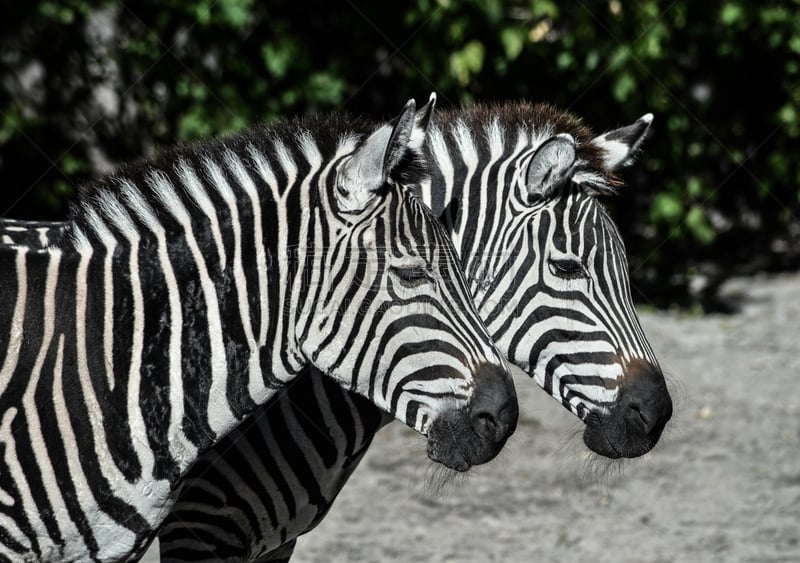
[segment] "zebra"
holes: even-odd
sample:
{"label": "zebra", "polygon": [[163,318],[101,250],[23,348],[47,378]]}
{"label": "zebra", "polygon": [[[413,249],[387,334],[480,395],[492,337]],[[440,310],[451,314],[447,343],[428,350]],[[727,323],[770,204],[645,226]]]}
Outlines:
{"label": "zebra", "polygon": [[418,156],[430,114],[417,114],[412,99],[393,122],[380,125],[341,115],[298,118],[256,128],[232,137],[174,149],[87,187],[62,226],[5,222],[0,232],[0,561],[123,561],[138,558],[155,536],[189,467],[242,420],[312,366],[336,383],[427,436],[429,458],[461,471],[494,458],[516,426],[517,402],[509,372],[474,309],[449,238],[411,189],[425,177]]}
{"label": "zebra", "polygon": [[[438,112],[424,146],[432,174],[421,185],[421,197],[443,222],[457,248],[475,303],[500,350],[548,393],[585,422],[584,443],[597,454],[612,458],[642,456],[657,442],[673,410],[661,369],[632,306],[624,244],[598,198],[616,194],[623,186],[615,172],[631,162],[645,138],[653,118],[649,113],[631,125],[596,136],[576,117],[545,104],[507,103]],[[316,390],[309,405],[289,389],[229,436],[191,469],[176,504],[159,535],[162,561],[289,561],[298,536],[318,525],[379,429],[390,420],[371,405],[326,383],[313,369],[297,383]],[[293,462],[276,462],[275,450]]]}

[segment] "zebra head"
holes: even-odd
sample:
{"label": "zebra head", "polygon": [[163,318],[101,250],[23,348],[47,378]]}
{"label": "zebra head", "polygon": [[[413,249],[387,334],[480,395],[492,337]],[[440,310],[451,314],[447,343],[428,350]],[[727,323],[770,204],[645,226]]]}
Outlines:
{"label": "zebra head", "polygon": [[592,170],[590,156],[579,156],[579,148],[571,134],[559,134],[547,140],[533,153],[527,166],[521,198],[528,206],[541,241],[539,266],[535,273],[542,288],[541,299],[534,298],[535,318],[546,327],[530,350],[529,365],[535,362],[534,375],[545,390],[562,401],[564,405],[586,422],[584,441],[594,451],[608,457],[634,457],[649,451],[655,444],[672,413],[672,404],[660,366],[645,336],[632,303],[625,247],[616,227],[598,200],[614,184],[601,180],[631,159],[631,153],[640,145],[653,118],[649,113],[632,125],[594,138],[589,144],[599,152],[599,170]]}
{"label": "zebra head", "polygon": [[[470,191],[456,209],[444,210],[443,220],[452,227],[478,308],[497,344],[509,360],[529,373],[542,388],[585,422],[584,443],[595,452],[611,458],[640,456],[655,445],[673,409],[660,366],[645,336],[632,303],[625,249],[617,229],[597,198],[614,192],[620,183],[613,171],[627,163],[645,136],[653,116],[648,114],[632,125],[595,138],[576,119],[548,107],[518,104],[484,113],[480,110],[453,125],[451,142],[434,132],[431,145],[434,160],[443,163],[446,151],[460,151],[467,172],[462,172]],[[455,184],[460,183],[457,164],[453,174]],[[467,131],[475,131],[477,142]]]}
{"label": "zebra head", "polygon": [[355,144],[321,180],[320,199],[329,223],[314,234],[324,248],[309,274],[310,317],[302,335],[302,351],[313,365],[428,437],[428,457],[460,471],[493,458],[516,427],[517,403],[510,375],[478,315],[462,275],[455,250],[441,225],[410,188],[425,176],[417,163],[435,99],[417,113],[412,99],[397,119],[374,130],[366,139]]}

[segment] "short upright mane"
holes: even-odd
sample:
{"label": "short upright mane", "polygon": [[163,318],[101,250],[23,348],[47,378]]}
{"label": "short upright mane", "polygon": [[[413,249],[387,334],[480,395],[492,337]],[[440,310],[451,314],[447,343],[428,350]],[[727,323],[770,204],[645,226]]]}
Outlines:
{"label": "short upright mane", "polygon": [[619,179],[604,167],[602,150],[590,142],[595,138],[595,133],[578,117],[546,103],[531,103],[526,101],[486,103],[476,104],[466,108],[439,111],[435,116],[435,125],[443,131],[457,129],[462,123],[464,129],[469,132],[479,151],[489,151],[492,138],[499,131],[504,148],[514,147],[521,132],[541,142],[555,134],[566,133],[575,138],[577,150],[577,169],[589,172],[597,178],[590,184],[595,192],[601,194],[613,193],[620,184]]}
{"label": "short upright mane", "polygon": [[182,162],[201,170],[200,165],[206,160],[221,162],[225,154],[229,152],[239,155],[250,171],[250,163],[247,158],[248,153],[254,150],[264,157],[279,179],[282,173],[281,160],[282,155],[288,155],[301,173],[309,166],[304,153],[310,142],[315,150],[324,155],[332,155],[340,144],[351,142],[354,147],[375,128],[375,124],[369,120],[352,116],[345,113],[331,113],[282,119],[272,123],[255,125],[241,132],[217,139],[209,139],[171,147],[152,157],[122,166],[114,173],[83,186],[79,189],[78,198],[69,207],[69,222],[72,227],[85,227],[89,221],[89,216],[103,206],[104,199],[122,200],[116,196],[124,183],[135,187],[145,201],[152,203],[157,196],[153,189],[151,180],[155,174],[169,180],[181,196],[186,196],[185,188],[179,178],[176,168]]}

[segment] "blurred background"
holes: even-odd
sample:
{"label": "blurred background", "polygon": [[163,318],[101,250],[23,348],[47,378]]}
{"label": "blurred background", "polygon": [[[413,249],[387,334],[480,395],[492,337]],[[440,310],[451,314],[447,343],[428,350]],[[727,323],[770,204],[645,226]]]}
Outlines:
{"label": "blurred background", "polygon": [[689,306],[712,312],[728,307],[716,291],[727,276],[797,268],[800,263],[800,108],[800,1],[581,1],[417,0],[412,2],[203,0],[168,1],[34,0],[4,3],[0,39],[0,215],[15,218],[63,219],[66,203],[83,181],[175,143],[237,131],[256,121],[309,112],[346,110],[384,119],[397,113],[409,96],[421,101],[435,90],[442,106],[518,98],[549,102],[579,115],[598,132],[629,123],[648,111],[655,114],[655,127],[637,164],[625,173],[628,187],[621,197],[609,201],[629,249],[635,298],[655,306]]}

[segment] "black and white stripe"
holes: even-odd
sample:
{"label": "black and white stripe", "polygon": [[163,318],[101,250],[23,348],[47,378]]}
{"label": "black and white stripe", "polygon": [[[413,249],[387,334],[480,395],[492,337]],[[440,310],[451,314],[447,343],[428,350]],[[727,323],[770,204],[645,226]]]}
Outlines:
{"label": "black and white stripe", "polygon": [[[469,108],[438,115],[425,143],[432,177],[423,183],[422,196],[453,237],[477,307],[501,350],[558,401],[586,422],[585,442],[597,452],[611,457],[640,455],[654,446],[671,412],[671,403],[655,356],[644,335],[632,305],[624,247],[617,230],[598,200],[622,187],[613,172],[628,162],[644,137],[652,118],[648,116],[627,127],[596,137],[575,118],[547,106],[520,104]],[[314,527],[332,502],[374,434],[385,421],[373,407],[354,408],[354,400],[336,390],[326,394],[318,376],[310,374],[303,384],[318,387],[317,399],[309,408],[289,390],[232,435],[226,446],[194,468],[160,536],[162,556],[169,561],[229,560],[244,561],[283,561],[289,558],[298,535]],[[277,450],[292,458],[325,460],[303,473],[277,461],[269,452]],[[255,455],[262,459],[259,472],[244,471],[242,461]],[[329,413],[304,425],[305,411]],[[292,427],[276,437],[274,428]],[[275,506],[290,506],[282,513]]]}
{"label": "black and white stripe", "polygon": [[[430,457],[462,470],[493,457],[515,427],[516,402],[509,376],[473,306],[448,239],[429,212],[401,182],[416,174],[413,164],[421,124],[411,103],[393,124],[379,127],[338,117],[286,122],[228,139],[174,151],[90,187],[62,226],[5,222],[0,229],[0,525],[0,560],[97,561],[129,560],[142,552],[171,508],[178,485],[193,461],[311,365],[428,436]],[[491,433],[479,424],[487,415],[493,423]]]}

